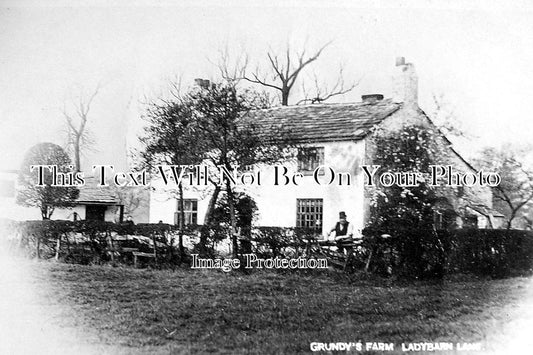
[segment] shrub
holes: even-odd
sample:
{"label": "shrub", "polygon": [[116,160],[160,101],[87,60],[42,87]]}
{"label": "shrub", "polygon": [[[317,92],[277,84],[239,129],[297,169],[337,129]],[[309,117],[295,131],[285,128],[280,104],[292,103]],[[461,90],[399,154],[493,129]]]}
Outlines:
{"label": "shrub", "polygon": [[[505,277],[517,274],[530,273],[533,269],[533,232],[517,230],[471,229],[459,229],[451,231],[436,231],[428,229],[397,229],[393,231],[380,231],[366,228],[364,232],[367,247],[374,251],[373,263],[374,269],[379,269],[379,263],[390,265],[394,274],[404,277],[421,279],[426,278],[441,278],[447,273],[467,273],[495,277]],[[385,239],[378,237],[385,233],[390,234],[391,238]],[[389,249],[392,257],[382,252]]]}
{"label": "shrub", "polygon": [[[176,226],[161,223],[155,224],[117,224],[109,222],[83,220],[79,221],[68,221],[44,220],[42,221],[27,221],[17,222],[13,221],[5,225],[10,234],[17,236],[19,246],[27,255],[45,258],[63,258],[71,262],[86,264],[91,263],[99,263],[114,259],[116,249],[122,247],[135,248],[143,252],[153,252],[154,248],[159,255],[173,254],[169,252],[173,246],[169,242],[173,234],[178,232]],[[117,236],[132,236],[127,238],[117,238]]]}
{"label": "shrub", "polygon": [[303,228],[279,227],[257,227],[252,229],[252,251],[257,254],[264,257],[288,256],[292,256],[300,253],[300,249],[304,246],[305,240],[318,237],[315,230]]}

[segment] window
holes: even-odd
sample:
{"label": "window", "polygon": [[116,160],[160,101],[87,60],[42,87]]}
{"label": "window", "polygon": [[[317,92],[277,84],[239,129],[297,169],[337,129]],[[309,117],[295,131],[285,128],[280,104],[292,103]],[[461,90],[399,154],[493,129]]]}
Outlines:
{"label": "window", "polygon": [[[184,225],[196,225],[197,223],[198,206],[197,205],[198,203],[196,199],[183,199],[184,211]],[[174,224],[179,225],[180,223],[181,211],[180,206],[180,202],[178,198],[177,203],[177,210],[175,213]]]}
{"label": "window", "polygon": [[304,148],[298,148],[298,170],[302,172],[312,172],[319,166],[324,164],[324,147],[308,147]]}
{"label": "window", "polygon": [[463,228],[478,228],[478,217],[474,215],[468,215],[463,217]]}
{"label": "window", "polygon": [[322,232],[323,200],[321,199],[297,199],[297,216],[296,225],[297,227],[310,228],[314,229],[320,233]]}
{"label": "window", "polygon": [[242,165],[240,168],[240,172],[243,173],[253,173],[255,169],[255,166],[252,164],[245,164],[247,165]]}
{"label": "window", "polygon": [[103,205],[87,205],[86,208],[86,220],[105,221],[105,213],[107,209],[107,206]]}

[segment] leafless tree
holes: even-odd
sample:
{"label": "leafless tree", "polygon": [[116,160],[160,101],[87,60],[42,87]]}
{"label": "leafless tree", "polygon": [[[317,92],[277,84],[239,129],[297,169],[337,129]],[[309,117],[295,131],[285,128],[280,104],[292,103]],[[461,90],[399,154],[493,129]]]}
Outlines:
{"label": "leafless tree", "polygon": [[82,94],[76,99],[72,99],[73,110],[68,110],[66,103],[64,104],[62,112],[64,116],[67,125],[66,129],[67,139],[67,149],[73,152],[74,159],[74,163],[76,171],[80,171],[81,167],[81,159],[80,157],[82,149],[86,149],[91,148],[94,144],[94,140],[87,127],[90,109],[94,99],[97,95],[100,89],[100,85],[98,85],[92,94],[87,97]]}
{"label": "leafless tree", "polygon": [[345,83],[343,74],[344,70],[342,65],[337,76],[337,80],[334,85],[330,87],[325,83],[320,82],[315,72],[313,82],[314,86],[311,92],[308,90],[304,82],[302,85],[302,90],[304,94],[304,98],[298,101],[297,105],[301,104],[310,103],[312,104],[321,103],[328,100],[333,97],[343,95],[351,91],[358,85],[359,81],[348,84]]}
{"label": "leafless tree", "polygon": [[300,53],[294,53],[288,44],[284,53],[280,55],[271,50],[267,52],[268,61],[270,66],[268,74],[262,74],[262,71],[258,68],[251,72],[244,75],[244,79],[252,83],[258,84],[279,91],[281,96],[281,103],[284,107],[289,104],[289,98],[291,91],[303,69],[318,59],[324,50],[331,42],[329,42],[309,56],[304,48]]}
{"label": "leafless tree", "polygon": [[243,80],[245,76],[246,70],[249,64],[249,58],[245,51],[241,51],[241,54],[235,57],[231,55],[227,44],[224,48],[218,51],[218,61],[215,62],[210,60],[212,64],[216,65],[220,72],[221,77],[228,83],[234,86],[242,80]]}
{"label": "leafless tree", "polygon": [[118,199],[119,203],[123,206],[123,215],[132,215],[139,208],[143,205],[147,203],[147,193],[144,188],[138,187],[133,187],[127,188],[119,187],[115,186],[113,190]]}
{"label": "leafless tree", "polygon": [[508,144],[499,149],[493,148],[487,148],[482,151],[476,162],[479,166],[488,171],[495,171],[499,173],[501,177],[501,183],[493,189],[494,207],[504,213],[507,219],[507,228],[512,228],[515,218],[525,216],[527,218],[533,204],[533,170],[524,163],[526,155],[531,151],[531,146],[520,147]]}
{"label": "leafless tree", "polygon": [[[296,51],[288,45],[282,53],[277,53],[271,48],[266,55],[268,60],[266,66],[262,68],[259,64],[252,70],[249,69],[250,65],[250,60],[244,49],[239,56],[232,57],[227,47],[219,52],[219,57],[216,63],[221,75],[224,80],[232,85],[236,85],[243,80],[250,83],[261,85],[266,89],[270,89],[276,91],[280,94],[281,104],[285,106],[289,104],[289,98],[294,87],[298,79],[302,77],[302,73],[313,63],[318,60],[325,49],[332,43],[328,42],[317,50],[309,54],[305,48],[301,52]],[[306,93],[305,97],[298,103],[319,103],[336,96],[345,94],[353,89],[357,84],[346,84],[343,77],[343,71],[342,66],[336,82],[330,89],[325,85],[321,84],[316,76],[314,81],[315,87],[314,93]]]}
{"label": "leafless tree", "polygon": [[460,121],[457,118],[457,116],[453,106],[442,93],[438,94],[433,93],[432,96],[433,106],[433,110],[431,114],[431,118],[433,121],[445,136],[450,137],[469,139],[473,138],[471,134],[467,133],[463,128]]}

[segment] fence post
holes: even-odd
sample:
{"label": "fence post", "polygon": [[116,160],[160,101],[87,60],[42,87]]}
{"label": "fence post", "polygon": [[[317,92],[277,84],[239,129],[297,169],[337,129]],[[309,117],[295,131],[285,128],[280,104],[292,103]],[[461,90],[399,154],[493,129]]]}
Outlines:
{"label": "fence post", "polygon": [[59,256],[61,244],[61,238],[62,234],[60,233],[58,236],[56,244],[56,249],[55,260],[57,261],[59,260]]}
{"label": "fence post", "polygon": [[115,250],[113,240],[111,235],[112,234],[106,231],[108,238],[110,247],[111,259],[112,263],[116,262],[115,261],[114,254]]}
{"label": "fence post", "polygon": [[153,250],[154,260],[156,265],[158,264],[157,255],[157,250],[156,237],[156,233],[152,233],[153,246]]}
{"label": "fence post", "polygon": [[37,259],[40,259],[40,235],[37,235],[36,237],[37,241],[36,246],[36,253]]}

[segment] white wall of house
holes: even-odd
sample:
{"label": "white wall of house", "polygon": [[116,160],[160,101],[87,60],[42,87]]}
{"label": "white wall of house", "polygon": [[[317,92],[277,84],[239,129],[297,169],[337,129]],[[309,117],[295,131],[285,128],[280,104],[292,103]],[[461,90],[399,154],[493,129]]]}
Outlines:
{"label": "white wall of house", "polygon": [[[162,180],[154,176],[150,182],[152,189],[149,200],[149,223],[157,223],[161,220],[163,223],[174,224],[175,222],[175,214],[178,209],[178,193],[177,188],[170,186],[165,186]],[[212,190],[212,187],[203,188],[193,187],[193,188],[185,186],[184,189],[184,199],[195,199],[198,203],[197,210],[197,224],[203,224]]]}
{"label": "white wall of house", "polygon": [[[155,223],[162,221],[163,223],[174,224],[174,215],[177,210],[176,190],[171,188],[166,188],[162,180],[155,178],[151,180],[151,185],[153,189],[150,198],[150,206],[149,223]],[[205,213],[200,213],[200,210],[204,211],[207,207],[206,201],[202,200],[199,195],[193,191],[186,191],[184,195],[185,198],[189,198],[198,199],[198,212],[202,217]],[[203,207],[204,203],[206,207]]]}
{"label": "white wall of house", "polygon": [[[87,205],[80,205],[65,209],[56,209],[53,214],[52,219],[68,220],[73,220],[74,216],[74,212],[78,214],[78,219],[82,220],[86,219],[86,213]],[[119,222],[119,215],[118,217],[119,206],[111,205],[105,205],[106,208],[104,216],[104,220],[108,222]]]}
{"label": "white wall of house", "polygon": [[[324,148],[324,165],[332,168],[335,172],[337,177],[331,185],[318,185],[312,175],[306,175],[301,179],[303,183],[298,186],[291,185],[283,186],[275,186],[271,183],[274,179],[273,168],[264,168],[265,173],[264,186],[249,192],[258,204],[259,214],[258,225],[269,226],[279,226],[292,227],[296,226],[297,210],[297,199],[307,199],[318,198],[323,199],[323,233],[327,233],[335,224],[338,220],[338,211],[345,211],[349,220],[357,230],[363,227],[363,208],[364,204],[363,175],[360,167],[364,159],[364,146],[363,141],[353,142],[347,142],[332,142],[316,143],[309,146]],[[291,172],[297,172],[297,162],[284,164]],[[350,185],[348,185],[347,178],[343,175],[342,186],[338,180],[339,172],[350,176]],[[329,172],[320,177],[318,181],[326,182],[330,177]]]}
{"label": "white wall of house", "polygon": [[[341,186],[336,179],[331,185],[321,186],[315,182],[312,175],[305,175],[298,186],[291,184],[285,186],[281,185],[274,185],[274,166],[254,166],[254,173],[261,173],[261,185],[239,186],[237,190],[245,192],[254,199],[258,207],[258,218],[254,224],[261,226],[272,226],[295,227],[297,215],[297,199],[323,199],[323,234],[332,228],[338,219],[338,211],[345,211],[348,216],[348,220],[359,230],[363,228],[363,209],[364,205],[363,182],[363,174],[360,166],[364,160],[365,146],[363,141],[346,141],[342,142],[332,142],[314,143],[309,147],[324,147],[324,163],[338,173],[348,173],[351,179],[349,186],[345,177]],[[150,200],[150,223],[156,223],[161,220],[165,223],[174,223],[174,215],[177,210],[177,197],[176,189],[165,188],[161,179],[155,179],[150,182],[154,188]],[[208,206],[211,189],[196,189],[187,188],[184,193],[184,199],[198,199],[198,223],[202,224]],[[297,172],[297,162],[290,161],[283,164],[289,171],[288,176]],[[319,178],[325,179],[329,174]]]}
{"label": "white wall of house", "polygon": [[72,221],[74,216],[74,212],[78,214],[78,219],[85,219],[85,206],[73,206],[75,207],[67,208],[56,208],[53,213],[51,219],[56,220],[70,220]]}

